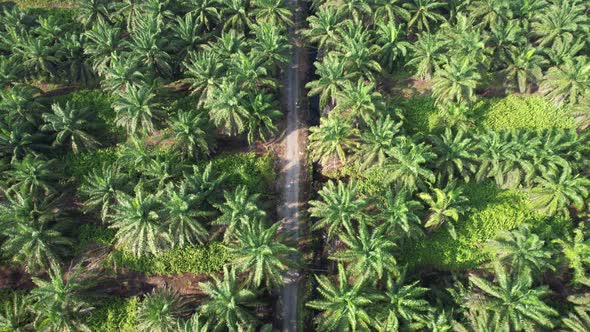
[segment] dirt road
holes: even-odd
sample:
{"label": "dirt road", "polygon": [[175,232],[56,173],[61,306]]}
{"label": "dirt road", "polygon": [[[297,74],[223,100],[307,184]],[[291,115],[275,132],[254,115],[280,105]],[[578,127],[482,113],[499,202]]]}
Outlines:
{"label": "dirt road", "polygon": [[[300,198],[300,187],[302,164],[305,147],[300,146],[301,142],[301,131],[299,127],[299,119],[300,105],[299,101],[301,89],[301,76],[300,71],[302,55],[302,50],[298,46],[295,31],[301,19],[300,12],[296,10],[298,4],[298,0],[289,0],[294,10],[294,20],[296,24],[289,32],[292,48],[291,62],[288,69],[285,88],[287,101],[287,123],[286,132],[282,142],[283,148],[281,178],[281,188],[283,203],[279,208],[279,216],[284,219],[283,232],[290,235],[294,241],[299,242],[300,210],[301,205]],[[281,294],[282,311],[283,317],[282,331],[294,332],[299,331],[298,321],[299,297],[299,282],[300,272],[296,270],[290,270],[285,275],[285,286]]]}

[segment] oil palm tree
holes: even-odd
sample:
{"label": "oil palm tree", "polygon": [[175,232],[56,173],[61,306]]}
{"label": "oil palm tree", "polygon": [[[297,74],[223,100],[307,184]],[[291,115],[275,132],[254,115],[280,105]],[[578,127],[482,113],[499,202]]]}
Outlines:
{"label": "oil palm tree", "polygon": [[248,94],[247,107],[249,115],[247,122],[247,139],[249,144],[253,144],[257,138],[266,141],[268,136],[276,132],[277,128],[273,122],[284,114],[276,107],[273,94],[264,93],[252,94]]}
{"label": "oil palm tree", "polygon": [[473,140],[465,135],[461,129],[455,132],[451,129],[447,127],[442,135],[433,135],[431,139],[434,145],[433,150],[437,157],[435,160],[435,167],[440,173],[441,181],[445,180],[447,183],[460,178],[468,182],[475,170],[475,164],[476,156],[473,150]]}
{"label": "oil palm tree", "polygon": [[443,57],[448,41],[440,38],[438,34],[424,33],[418,35],[418,38],[410,47],[412,54],[411,58],[406,62],[406,66],[416,69],[415,75],[420,78],[429,80],[435,72],[438,72],[443,62]]}
{"label": "oil palm tree", "polygon": [[336,106],[333,111],[357,118],[361,118],[366,120],[375,116],[375,114],[382,104],[382,97],[380,93],[376,91],[375,84],[373,83],[367,83],[360,79],[355,83],[349,81],[345,82],[341,91],[336,92],[335,96],[336,102]]}
{"label": "oil palm tree", "polygon": [[199,286],[208,297],[204,304],[199,307],[199,312],[206,317],[209,325],[215,330],[226,330],[234,332],[243,330],[251,326],[255,326],[257,322],[256,318],[249,307],[253,304],[256,298],[256,293],[248,288],[241,285],[237,280],[235,270],[230,270],[225,265],[223,280],[215,275],[211,276],[213,281],[209,282],[199,283]]}
{"label": "oil palm tree", "polygon": [[88,212],[99,208],[102,221],[106,221],[112,206],[116,201],[117,196],[123,192],[129,181],[129,177],[116,166],[108,165],[103,165],[102,167],[93,169],[88,175],[84,177],[82,185],[80,187],[80,192],[84,198],[84,210]]}
{"label": "oil palm tree", "polygon": [[11,299],[4,301],[3,305],[0,309],[0,329],[3,330],[17,332],[26,332],[31,331],[33,319],[30,306],[30,299],[25,295],[15,292]]}
{"label": "oil palm tree", "polygon": [[49,270],[49,279],[45,280],[40,278],[33,277],[33,283],[37,286],[31,292],[31,296],[35,302],[33,306],[33,310],[36,314],[35,325],[37,331],[72,331],[91,332],[90,328],[83,323],[83,317],[93,309],[87,302],[85,298],[85,293],[88,289],[89,283],[82,278],[83,269],[79,266],[75,266],[66,276],[57,264],[53,264]]}
{"label": "oil palm tree", "polygon": [[228,191],[224,192],[225,201],[221,204],[216,204],[215,207],[220,211],[220,215],[214,222],[214,224],[225,226],[224,241],[228,242],[235,234],[235,233],[243,224],[243,218],[247,217],[254,218],[263,218],[266,216],[266,212],[259,207],[259,194],[250,194],[245,186],[239,186],[232,192]]}
{"label": "oil palm tree", "polygon": [[360,223],[358,227],[358,231],[354,231],[350,234],[339,232],[338,239],[347,246],[335,252],[328,258],[343,263],[347,263],[347,270],[357,277],[362,277],[367,280],[380,280],[386,274],[398,275],[397,262],[394,255],[393,250],[396,246],[392,239],[385,231],[385,227],[379,227],[369,230],[365,223]]}
{"label": "oil palm tree", "polygon": [[376,318],[379,331],[395,331],[407,329],[413,330],[421,325],[421,321],[426,319],[431,307],[425,296],[430,289],[418,286],[418,281],[411,283],[406,283],[405,278],[405,271],[403,271],[399,278],[388,277],[386,283],[386,289],[379,303],[379,309]]}
{"label": "oil palm tree", "polygon": [[113,7],[115,11],[114,15],[118,17],[125,22],[127,30],[132,31],[140,24],[141,18],[143,14],[141,9],[142,1],[138,0],[121,0],[123,1],[113,3]]}
{"label": "oil palm tree", "polygon": [[325,49],[332,46],[335,46],[339,39],[337,32],[337,29],[342,22],[342,14],[333,6],[322,6],[312,15],[307,18],[309,28],[303,30],[303,35],[312,43],[316,44],[319,49]]}
{"label": "oil palm tree", "polygon": [[58,73],[59,57],[56,46],[50,44],[50,40],[42,38],[26,38],[13,48],[13,54],[23,66],[25,69],[28,77],[35,79],[45,79],[54,77]]}
{"label": "oil palm tree", "polygon": [[270,74],[276,75],[278,71],[281,67],[289,62],[289,50],[290,46],[284,30],[270,23],[258,23],[254,26],[253,30],[256,36],[251,42],[251,52],[254,53],[256,57],[260,59],[262,65],[269,69]]}
{"label": "oil palm tree", "polygon": [[175,148],[180,151],[185,156],[191,158],[196,158],[202,155],[209,155],[210,149],[212,145],[211,138],[208,128],[208,119],[204,117],[204,113],[194,110],[187,111],[180,111],[175,115],[170,118],[170,125],[171,135],[174,139]]}
{"label": "oil palm tree", "polygon": [[184,74],[185,78],[181,81],[191,85],[191,93],[199,96],[199,106],[203,104],[215,88],[218,88],[225,71],[225,66],[220,60],[220,56],[212,52],[190,52],[184,64],[186,70]]}
{"label": "oil palm tree", "polygon": [[139,132],[152,132],[155,128],[154,121],[159,119],[162,113],[161,106],[155,100],[155,95],[150,87],[130,85],[125,90],[118,93],[118,97],[114,102],[113,107],[116,112],[116,124],[126,129],[129,134],[135,134]]}
{"label": "oil palm tree", "polygon": [[503,24],[513,16],[511,10],[509,1],[505,0],[476,0],[468,4],[469,11],[469,15],[479,22],[478,25],[484,28],[490,28],[499,24]]}
{"label": "oil palm tree", "polygon": [[458,222],[460,217],[466,211],[464,204],[468,199],[462,195],[462,188],[458,187],[451,183],[443,190],[436,188],[433,189],[434,196],[428,193],[419,193],[418,196],[430,206],[429,214],[426,220],[425,227],[431,229],[436,229],[444,224],[453,239],[457,239],[454,223]]}
{"label": "oil palm tree", "polygon": [[319,291],[322,295],[323,299],[310,301],[306,305],[311,308],[321,312],[313,318],[317,331],[368,331],[373,324],[374,319],[372,318],[369,310],[375,301],[368,291],[363,279],[356,280],[353,284],[349,284],[347,275],[343,266],[339,263],[338,268],[338,274],[336,284],[325,276],[315,276],[319,286]]}
{"label": "oil palm tree", "polygon": [[355,222],[364,222],[365,216],[363,209],[367,207],[367,201],[359,197],[358,192],[357,184],[353,182],[345,183],[340,181],[336,184],[332,181],[328,181],[324,187],[318,192],[320,200],[311,200],[309,211],[312,217],[319,219],[311,228],[314,230],[326,229],[329,240],[343,228],[350,234],[354,233],[353,232]]}
{"label": "oil palm tree", "polygon": [[108,67],[106,63],[103,72],[104,79],[100,81],[103,90],[113,93],[117,93],[126,90],[129,86],[141,84],[144,78],[144,76],[139,70],[138,64],[132,59],[118,55],[116,52],[113,52],[108,60]]}
{"label": "oil palm tree", "polygon": [[221,17],[220,13],[219,0],[191,0],[186,2],[191,14],[195,17],[196,21],[199,26],[204,27],[207,31],[212,29],[219,21]]}
{"label": "oil palm tree", "polygon": [[278,86],[276,80],[270,76],[266,67],[262,66],[262,60],[256,53],[252,52],[245,53],[241,51],[239,51],[231,56],[229,72],[229,76],[239,85],[240,89],[248,91],[254,91],[259,88],[267,88],[274,89]]}
{"label": "oil palm tree", "polygon": [[118,204],[114,206],[111,218],[111,224],[109,227],[116,230],[115,239],[117,246],[129,252],[137,257],[141,257],[147,254],[156,254],[163,248],[167,247],[170,241],[169,236],[165,228],[165,224],[162,220],[163,213],[162,200],[161,201],[162,192],[157,192],[154,194],[146,194],[139,185],[135,190],[134,197],[122,193],[117,199]]}
{"label": "oil palm tree", "polygon": [[538,38],[538,42],[541,47],[548,46],[557,39],[561,39],[567,36],[588,33],[588,20],[585,8],[579,1],[566,0],[557,2],[551,2],[535,15],[535,19],[531,26],[534,33]]}
{"label": "oil palm tree", "polygon": [[507,53],[507,66],[504,70],[507,82],[511,82],[511,85],[518,87],[518,92],[523,93],[530,90],[530,85],[534,83],[542,78],[542,67],[546,62],[543,56],[539,55],[536,49],[529,46],[530,47],[516,49]]}
{"label": "oil palm tree", "polygon": [[139,305],[137,309],[137,327],[138,331],[150,332],[154,331],[165,332],[170,332],[177,331],[177,319],[186,313],[184,302],[179,293],[167,288],[157,288],[147,295],[145,297]]}
{"label": "oil palm tree", "polygon": [[436,104],[443,104],[451,102],[458,103],[470,103],[476,100],[475,89],[481,77],[475,65],[467,59],[458,60],[452,57],[440,70],[436,71],[432,87],[433,95],[436,99]]}
{"label": "oil palm tree", "polygon": [[548,269],[554,269],[551,264],[551,253],[545,246],[545,241],[541,240],[538,235],[531,232],[529,225],[521,225],[518,229],[511,231],[501,231],[494,240],[488,241],[486,248],[498,259],[502,262],[504,266],[509,266],[511,270],[526,273],[532,271],[537,274]]}
{"label": "oil palm tree", "polygon": [[445,6],[445,3],[434,0],[413,0],[403,4],[403,6],[410,14],[410,18],[408,22],[408,29],[411,30],[415,26],[418,32],[426,31],[430,32],[430,24],[432,23],[445,22],[445,17],[438,12],[439,9]]}
{"label": "oil palm tree", "polygon": [[346,18],[351,19],[356,21],[360,21],[366,18],[372,18],[372,11],[371,2],[364,0],[344,0],[337,4],[333,4],[342,14]]}
{"label": "oil palm tree", "polygon": [[541,92],[557,105],[567,104],[573,105],[581,101],[582,98],[590,94],[590,79],[587,78],[590,76],[590,61],[584,56],[579,56],[575,58],[567,60],[561,65],[557,67],[552,67],[547,71],[540,84],[539,88]]}
{"label": "oil palm tree", "polygon": [[214,174],[213,169],[212,162],[210,162],[204,167],[200,167],[195,165],[188,171],[183,172],[183,178],[182,183],[186,185],[189,189],[191,191],[202,197],[204,201],[207,201],[210,205],[213,201],[214,197],[213,193],[223,182],[227,178],[227,174]]}
{"label": "oil palm tree", "polygon": [[251,13],[257,23],[270,23],[276,26],[287,27],[293,24],[292,17],[293,16],[292,11],[285,0],[255,0],[251,1],[252,8]]}
{"label": "oil palm tree", "polygon": [[39,147],[42,145],[34,143],[39,137],[32,132],[27,125],[20,125],[8,126],[3,123],[0,127],[0,158],[4,158],[10,160],[10,162],[16,162],[20,160],[25,156],[34,152],[34,147]]}
{"label": "oil palm tree", "polygon": [[43,109],[43,105],[33,96],[41,92],[38,88],[23,84],[17,84],[9,90],[0,91],[0,111],[4,111],[3,112],[8,124],[15,125],[36,125],[38,121],[37,112]]}
{"label": "oil palm tree", "polygon": [[393,19],[386,22],[378,22],[376,31],[377,37],[377,43],[380,48],[379,54],[380,54],[379,62],[391,72],[398,66],[398,60],[405,57],[411,47],[410,43],[402,39],[403,33],[403,25],[398,25]]}
{"label": "oil palm tree", "polygon": [[379,46],[375,45],[370,42],[370,33],[360,22],[346,21],[336,30],[340,37],[340,40],[334,52],[341,57],[348,72],[352,74],[354,78],[364,78],[370,81],[375,81],[375,77],[382,72],[382,67],[376,59],[380,51]]}
{"label": "oil palm tree", "polygon": [[168,77],[172,74],[171,57],[166,51],[162,42],[163,38],[159,29],[155,27],[155,23],[149,19],[142,21],[137,29],[130,34],[130,40],[126,41],[126,48],[133,50],[130,56],[135,62],[149,71],[161,77]]}
{"label": "oil palm tree", "polygon": [[508,275],[502,266],[494,264],[495,277],[495,283],[473,275],[469,277],[470,282],[482,291],[485,299],[483,305],[488,310],[497,312],[500,317],[503,329],[516,330],[532,330],[543,327],[550,328],[554,327],[550,317],[558,315],[557,311],[550,307],[541,299],[549,293],[546,287],[532,288],[533,282],[529,273],[517,273],[513,275]]}
{"label": "oil palm tree", "polygon": [[2,234],[6,239],[2,245],[2,251],[15,262],[22,264],[27,272],[36,273],[49,266],[54,263],[59,263],[60,259],[68,252],[68,248],[72,245],[71,241],[65,237],[58,231],[50,227],[47,222],[28,222],[16,221],[18,222],[9,223],[11,227],[3,231]]}
{"label": "oil palm tree", "polygon": [[402,234],[409,238],[418,237],[423,234],[421,223],[418,213],[423,207],[421,203],[411,199],[413,198],[404,191],[394,191],[391,187],[385,193],[383,202],[379,203],[377,218],[383,221],[387,234]]}
{"label": "oil palm tree", "polygon": [[431,151],[430,147],[422,143],[418,144],[402,136],[392,151],[393,161],[385,165],[384,169],[390,172],[392,177],[399,188],[406,189],[411,192],[418,188],[424,188],[426,184],[435,182],[435,174],[425,166],[430,161],[435,159],[436,155]]}
{"label": "oil palm tree", "polygon": [[585,46],[585,41],[581,38],[579,36],[575,37],[571,35],[567,35],[562,38],[556,39],[552,44],[551,48],[544,48],[543,52],[546,56],[551,64],[555,66],[559,66],[565,63],[567,60],[572,59],[579,55],[579,54]]}
{"label": "oil palm tree", "polygon": [[97,23],[104,22],[110,22],[110,14],[109,10],[110,4],[107,0],[83,0],[76,3],[77,5],[76,10],[78,14],[77,18],[80,23],[86,27],[89,27]]}
{"label": "oil palm tree", "polygon": [[374,21],[382,20],[384,22],[389,22],[393,21],[395,22],[406,21],[410,21],[410,14],[403,6],[403,1],[397,0],[375,0],[372,5],[374,9]]}
{"label": "oil palm tree", "polygon": [[238,86],[235,81],[224,78],[220,85],[212,90],[211,94],[205,102],[205,108],[209,110],[209,115],[214,125],[222,130],[226,134],[230,136],[235,136],[243,133],[246,129],[246,123],[250,116],[246,107],[246,99],[247,93]]}
{"label": "oil palm tree", "polygon": [[169,184],[166,189],[165,194],[166,202],[164,212],[169,235],[173,246],[181,248],[191,245],[199,244],[203,244],[206,240],[209,234],[207,230],[203,224],[204,218],[213,216],[215,212],[204,210],[201,205],[204,198],[198,194],[192,193],[186,184],[176,186]]}
{"label": "oil palm tree", "polygon": [[380,167],[384,165],[391,154],[396,142],[396,137],[400,132],[401,122],[396,123],[389,115],[384,116],[380,115],[377,119],[366,119],[367,128],[361,131],[358,145],[358,149],[355,153],[355,157],[361,170],[376,166]]}
{"label": "oil palm tree", "polygon": [[500,320],[500,316],[495,312],[490,312],[484,309],[480,308],[470,309],[468,313],[466,313],[467,318],[467,322],[463,324],[457,322],[453,322],[453,327],[455,331],[460,332],[510,332],[509,327],[503,325]]}
{"label": "oil palm tree", "polygon": [[0,56],[0,88],[4,89],[15,84],[18,80],[18,78],[24,69],[21,64],[15,63],[14,60],[9,57],[5,56]]}
{"label": "oil palm tree", "polygon": [[324,165],[336,159],[343,163],[346,162],[346,158],[347,152],[354,148],[356,144],[354,136],[358,131],[352,127],[349,122],[337,116],[329,116],[320,119],[320,126],[310,128],[310,134],[309,138],[310,142],[311,155],[314,161],[318,161]]}
{"label": "oil palm tree", "polygon": [[52,160],[46,161],[35,155],[29,154],[20,161],[13,163],[11,169],[7,171],[8,178],[6,183],[9,191],[18,191],[22,193],[34,196],[41,195],[48,195],[57,192],[55,185],[58,179],[56,172],[56,161]]}
{"label": "oil palm tree", "polygon": [[223,29],[226,31],[233,29],[234,30],[242,32],[246,32],[253,23],[248,14],[249,2],[245,2],[240,0],[223,0],[222,3],[223,7],[222,12],[222,21],[224,22]]}
{"label": "oil palm tree", "polygon": [[322,62],[317,61],[313,64],[316,68],[316,74],[319,76],[317,80],[307,83],[305,88],[309,89],[309,96],[320,95],[320,108],[325,108],[328,104],[332,104],[337,93],[342,91],[344,84],[350,80],[355,75],[346,69],[346,65],[344,61],[340,59],[335,53],[330,53],[320,61]]}
{"label": "oil palm tree", "polygon": [[197,21],[197,19],[190,12],[182,17],[177,17],[170,27],[173,38],[166,46],[173,59],[177,61],[184,61],[190,53],[198,50],[203,42],[208,36],[201,33],[203,28]]}
{"label": "oil palm tree", "polygon": [[563,238],[564,239],[554,239],[552,242],[557,245],[562,255],[562,259],[567,267],[573,271],[573,284],[586,284],[590,283],[590,279],[588,278],[586,272],[589,265],[590,267],[590,240],[585,233],[585,228],[583,223],[581,226],[573,230],[573,234],[567,232]]}
{"label": "oil palm tree", "polygon": [[176,331],[181,332],[205,332],[210,331],[208,323],[204,320],[197,311],[189,320],[178,320],[177,323]]}
{"label": "oil palm tree", "polygon": [[283,285],[284,280],[283,274],[288,268],[293,267],[298,252],[295,248],[284,245],[284,238],[278,237],[278,229],[281,223],[275,223],[269,226],[260,218],[251,218],[245,217],[242,228],[237,230],[235,240],[229,247],[229,251],[234,259],[235,264],[239,272],[247,272],[247,282],[256,288],[260,287],[264,281],[265,285],[270,289],[275,289]]}
{"label": "oil palm tree", "polygon": [[52,113],[44,113],[42,117],[45,123],[40,129],[55,133],[54,146],[68,145],[75,154],[79,153],[83,149],[87,149],[95,147],[100,144],[95,138],[88,133],[92,125],[90,119],[89,109],[79,107],[66,101],[66,105],[55,104],[51,105]]}
{"label": "oil palm tree", "polygon": [[573,303],[575,306],[572,313],[571,311],[567,317],[562,317],[562,324],[564,328],[565,326],[565,331],[580,332],[586,331],[590,329],[590,308],[589,303],[590,303],[588,294],[584,294],[582,295],[573,295],[568,297],[569,302]]}
{"label": "oil palm tree", "polygon": [[246,47],[245,36],[243,32],[236,32],[236,30],[229,30],[221,33],[214,42],[210,42],[206,45],[202,45],[203,50],[207,52],[212,52],[216,54],[225,59],[230,58],[234,54],[240,51],[246,52]]}
{"label": "oil palm tree", "polygon": [[533,206],[540,212],[551,216],[560,213],[569,216],[569,208],[572,204],[577,210],[581,210],[585,205],[585,200],[589,194],[588,188],[590,185],[590,180],[584,177],[572,174],[572,171],[568,166],[562,170],[561,175],[549,170],[548,173],[538,177],[533,182],[537,185],[530,190],[530,199]]}

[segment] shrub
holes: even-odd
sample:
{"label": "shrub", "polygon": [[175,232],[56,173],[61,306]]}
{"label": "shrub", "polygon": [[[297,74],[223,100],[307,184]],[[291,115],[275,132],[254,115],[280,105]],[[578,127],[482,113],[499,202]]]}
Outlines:
{"label": "shrub", "polygon": [[63,157],[64,172],[66,176],[75,177],[73,178],[79,179],[89,174],[92,170],[101,168],[105,164],[111,164],[118,160],[118,152],[116,148],[112,147],[108,148],[100,149],[92,151],[89,151],[78,154],[69,153]]}
{"label": "shrub", "polygon": [[477,122],[481,128],[488,127],[495,130],[524,128],[535,129],[558,128],[576,128],[575,121],[566,108],[558,108],[542,97],[530,95],[525,96],[517,95],[510,95],[501,99],[494,98],[480,101],[474,108],[474,113],[482,119]]}
{"label": "shrub", "polygon": [[107,300],[109,301],[89,313],[86,323],[93,332],[131,332],[136,331],[136,315],[137,307],[139,302],[137,297],[133,297],[126,299],[116,297],[112,297]]}
{"label": "shrub", "polygon": [[501,190],[492,183],[484,184],[471,184],[465,189],[465,194],[469,199],[470,209],[464,218],[456,224],[457,239],[453,240],[448,232],[443,228],[415,242],[408,244],[406,248],[402,248],[403,252],[409,254],[400,259],[412,267],[431,266],[445,270],[461,270],[474,268],[489,258],[482,250],[483,244],[488,240],[495,237],[500,230],[510,230],[525,222],[533,224],[540,219],[528,208],[527,199],[523,193],[513,190]]}
{"label": "shrub", "polygon": [[186,273],[208,273],[217,272],[221,270],[224,264],[228,263],[231,259],[227,249],[218,243],[213,243],[206,246],[190,247],[174,249],[164,252],[160,255],[156,256],[144,256],[139,259],[128,253],[120,251],[114,253],[112,257],[113,261],[117,266],[126,268],[149,275],[164,275]]}
{"label": "shrub", "polygon": [[[274,166],[275,160],[273,155],[269,153],[262,156],[257,155],[256,153],[251,152],[249,153],[243,153],[223,154],[211,160],[213,171],[227,176],[225,183],[226,188],[233,189],[240,185],[246,186],[250,193],[260,193],[266,198],[273,197],[272,192],[274,192],[274,182],[277,177]],[[202,167],[208,163],[207,161]]]}
{"label": "shrub", "polygon": [[[208,273],[220,271],[224,265],[231,260],[231,256],[226,248],[219,243],[215,242],[204,246],[178,248],[163,252],[159,255],[155,256],[144,256],[140,258],[136,258],[132,254],[122,251],[115,251],[112,256],[109,262],[114,264],[119,267],[128,269],[149,275],[165,275],[185,273]],[[99,244],[108,246],[112,244],[116,232],[114,230],[101,226],[86,224],[80,227],[78,236],[79,240],[76,249],[76,253],[83,253],[92,244]]]}
{"label": "shrub", "polygon": [[29,8],[44,8],[54,10],[61,8],[70,8],[75,2],[75,0],[15,0],[16,4],[22,9]]}
{"label": "shrub", "polygon": [[100,245],[109,246],[113,243],[113,241],[116,231],[112,229],[91,224],[84,224],[79,227],[77,236],[78,240],[76,244],[75,251],[76,254],[79,255],[83,253],[88,249],[90,245],[96,244]]}
{"label": "shrub", "polygon": [[404,121],[404,127],[410,134],[422,133],[426,134],[431,132],[437,125],[440,113],[439,109],[434,103],[434,98],[427,96],[420,96],[407,99],[402,99],[396,102],[399,104]]}

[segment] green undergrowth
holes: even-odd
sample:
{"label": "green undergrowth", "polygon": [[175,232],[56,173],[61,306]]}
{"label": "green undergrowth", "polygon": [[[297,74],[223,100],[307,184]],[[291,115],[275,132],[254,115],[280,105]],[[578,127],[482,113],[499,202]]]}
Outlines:
{"label": "green undergrowth", "polygon": [[500,231],[513,229],[524,223],[529,223],[535,226],[540,226],[541,219],[528,207],[526,194],[515,190],[503,190],[498,188],[492,183],[468,184],[464,193],[469,200],[469,209],[463,217],[455,225],[458,239],[453,239],[448,231],[443,227],[403,248],[403,252],[408,253],[401,260],[412,268],[429,266],[444,270],[462,270],[475,268],[490,258],[482,249],[485,242],[495,237]]}
{"label": "green undergrowth", "polygon": [[219,243],[213,243],[205,246],[179,248],[170,250],[156,256],[145,256],[137,258],[130,254],[125,252],[119,251],[114,252],[111,258],[111,262],[118,267],[124,267],[134,271],[149,275],[165,275],[187,273],[192,273],[196,274],[217,272],[222,270],[223,266],[231,261],[231,256],[226,248]]}
{"label": "green undergrowth", "polygon": [[114,163],[118,158],[118,149],[114,147],[106,148],[83,152],[78,154],[68,153],[63,158],[64,172],[66,176],[73,177],[80,179],[87,175],[92,171],[100,168],[104,165],[109,165]]}
{"label": "green undergrowth", "polygon": [[137,330],[137,308],[140,300],[136,297],[125,298],[109,297],[105,302],[90,312],[85,321],[86,325],[94,332],[133,332]]}
{"label": "green undergrowth", "polygon": [[[567,109],[555,107],[552,103],[540,96],[532,95],[510,95],[503,98],[494,98],[482,99],[468,111],[467,117],[471,119],[479,129],[489,128],[494,130],[527,128],[532,129],[565,128],[576,128],[575,121]],[[419,96],[413,98],[397,101],[404,119],[404,127],[410,134],[429,134],[436,130],[442,128],[440,124],[444,113],[434,104],[434,98],[427,96]]]}
{"label": "green undergrowth", "polygon": [[[275,198],[274,191],[274,182],[277,176],[275,169],[275,156],[269,153],[264,155],[258,155],[253,152],[246,153],[232,154],[228,153],[222,154],[212,159],[212,167],[215,172],[227,175],[224,184],[224,189],[233,189],[240,185],[246,186],[251,193],[260,193],[263,200],[272,200]],[[203,166],[209,163],[209,161],[203,163]]]}
{"label": "green undergrowth", "polygon": [[477,123],[482,127],[488,127],[495,130],[506,129],[518,129],[522,128],[535,129],[560,128],[576,128],[575,119],[568,113],[567,109],[555,107],[552,103],[540,96],[530,95],[525,96],[511,95],[504,98],[498,99],[487,99],[480,102],[474,107],[474,113],[481,116],[481,122]]}
{"label": "green undergrowth", "polygon": [[13,2],[17,4],[21,9],[30,8],[69,8],[73,6],[76,2],[76,0],[16,0],[14,1],[5,1],[8,2]]}
{"label": "green undergrowth", "polygon": [[[115,266],[119,268],[125,268],[148,275],[168,275],[186,273],[210,273],[220,271],[225,264],[231,261],[231,256],[226,248],[216,241],[206,245],[191,247],[177,248],[165,251],[158,255],[148,255],[138,258],[127,252],[114,250],[110,258],[104,263],[110,266]],[[78,236],[79,241],[75,249],[76,255],[81,255],[95,244],[107,246],[111,246],[114,242],[115,231],[102,226],[87,224],[81,226]]]}

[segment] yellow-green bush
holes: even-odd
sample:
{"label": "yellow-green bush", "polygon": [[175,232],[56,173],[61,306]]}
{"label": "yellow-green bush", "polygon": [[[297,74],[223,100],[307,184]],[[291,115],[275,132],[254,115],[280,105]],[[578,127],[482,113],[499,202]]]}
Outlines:
{"label": "yellow-green bush", "polygon": [[112,260],[117,266],[126,268],[149,275],[165,275],[178,274],[187,272],[196,274],[217,272],[221,270],[223,266],[231,260],[231,256],[225,247],[218,243],[213,243],[207,246],[187,247],[166,251],[157,256],[150,255],[137,258],[128,253],[120,251],[113,253]]}
{"label": "yellow-green bush", "polygon": [[461,270],[477,267],[489,257],[482,250],[484,242],[495,237],[499,231],[513,229],[523,223],[534,223],[539,218],[527,207],[525,195],[515,190],[501,190],[491,183],[484,184],[471,184],[465,189],[465,194],[469,199],[470,210],[456,224],[457,240],[453,239],[447,230],[443,227],[403,248],[403,252],[409,253],[400,259],[412,267],[431,266],[445,270]]}
{"label": "yellow-green bush", "polygon": [[575,128],[575,120],[569,113],[567,109],[555,107],[552,103],[540,96],[529,95],[525,96],[517,95],[511,95],[501,99],[496,98],[492,99],[483,100],[474,107],[474,113],[482,119],[476,123],[481,127],[488,127],[495,130],[524,128],[535,129],[560,128]]}
{"label": "yellow-green bush", "polygon": [[[246,186],[251,193],[260,193],[267,198],[273,197],[272,192],[274,192],[274,182],[276,178],[275,166],[275,157],[270,153],[260,156],[252,152],[250,153],[241,153],[223,154],[211,160],[213,170],[220,174],[225,174],[227,177],[225,181],[225,187],[232,189],[240,185]],[[205,161],[204,165],[209,163]]]}
{"label": "yellow-green bush", "polygon": [[139,302],[137,297],[126,298],[110,297],[106,303],[91,311],[86,319],[87,326],[94,332],[133,332],[137,330],[136,323],[136,315],[137,307]]}

